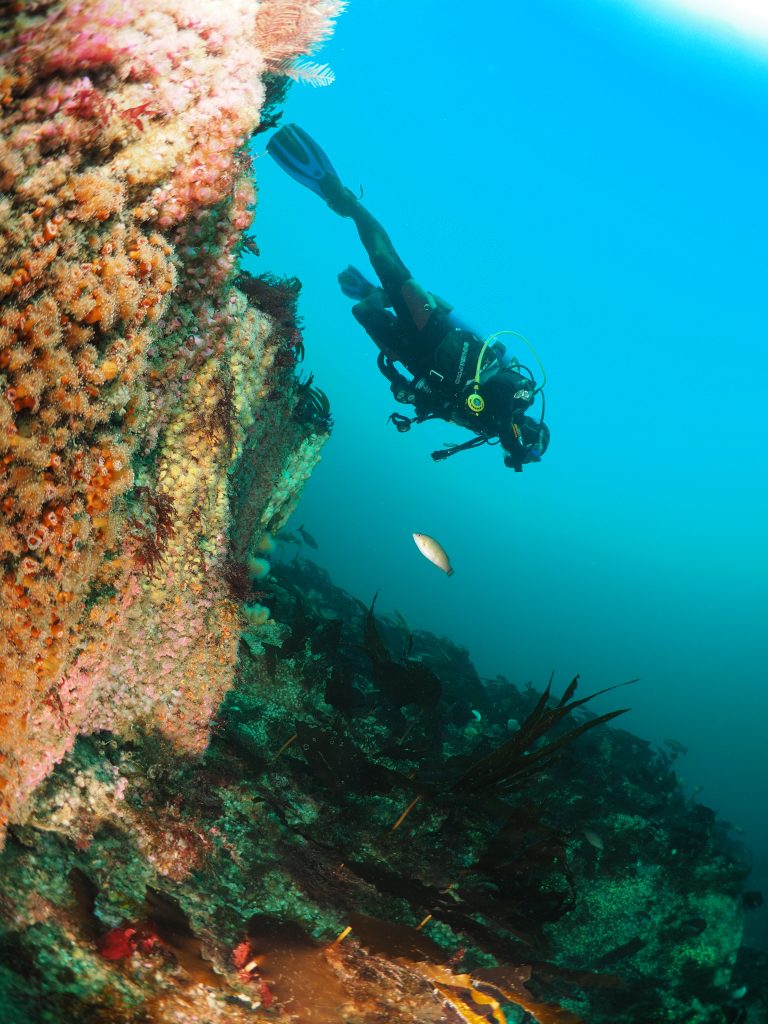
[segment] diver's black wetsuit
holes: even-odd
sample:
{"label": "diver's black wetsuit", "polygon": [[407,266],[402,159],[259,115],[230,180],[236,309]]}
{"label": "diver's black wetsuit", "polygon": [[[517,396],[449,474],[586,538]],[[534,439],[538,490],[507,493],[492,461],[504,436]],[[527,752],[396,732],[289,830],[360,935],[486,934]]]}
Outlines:
{"label": "diver's black wetsuit", "polygon": [[[477,335],[454,322],[451,305],[421,288],[399,256],[385,229],[348,189],[339,184],[339,193],[328,200],[328,205],[338,214],[352,219],[382,287],[374,289],[353,307],[352,313],[380,350],[378,364],[398,401],[415,406],[416,420],[437,417],[458,423],[484,438],[499,437],[508,455],[507,464],[517,469],[527,460],[523,445],[525,432],[532,433],[534,421],[524,415],[535,397],[529,380],[511,367],[500,367],[495,350],[489,347],[482,356],[481,376],[484,410],[476,415],[469,411],[466,401],[484,344]],[[394,416],[398,428],[406,430],[412,421]],[[400,362],[414,377],[409,381],[393,363]]]}
{"label": "diver's black wetsuit", "polygon": [[[505,450],[505,464],[519,470],[525,462],[538,461],[550,441],[548,428],[525,414],[538,391],[532,376],[516,363],[502,364],[503,346],[494,343],[497,334],[485,341],[458,323],[450,305],[421,287],[401,260],[384,228],[343,184],[324,150],[297,124],[287,124],[271,137],[266,149],[287,174],[318,195],[339,215],[353,220],[382,287],[375,287],[351,266],[338,277],[345,295],[359,299],[352,312],[380,350],[377,365],[389,381],[396,400],[414,406],[417,414],[412,419],[396,413],[391,418],[400,431],[408,429],[411,423],[437,417],[463,425],[477,435],[469,441],[432,454],[439,459],[456,451],[499,439]],[[410,380],[394,364],[399,363],[413,376]]]}
{"label": "diver's black wetsuit", "polygon": [[387,357],[402,362],[416,377],[428,372],[431,356],[449,329],[445,315],[449,307],[440,312],[436,300],[417,285],[411,273],[397,253],[385,229],[351,193],[344,196],[343,203],[333,205],[333,209],[354,220],[359,235],[384,291],[376,290],[353,307],[353,314]]}

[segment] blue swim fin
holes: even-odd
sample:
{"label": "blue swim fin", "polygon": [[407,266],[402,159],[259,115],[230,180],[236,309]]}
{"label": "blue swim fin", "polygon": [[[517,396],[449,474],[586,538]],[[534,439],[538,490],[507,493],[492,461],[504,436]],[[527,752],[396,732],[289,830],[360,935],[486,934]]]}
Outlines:
{"label": "blue swim fin", "polygon": [[323,198],[326,202],[338,195],[343,187],[331,162],[319,145],[301,128],[295,124],[287,124],[278,130],[270,139],[267,145],[267,151],[288,175]]}
{"label": "blue swim fin", "polygon": [[361,300],[367,298],[377,287],[365,278],[363,274],[353,266],[350,265],[339,273],[337,279],[343,293],[346,297],[356,300]]}

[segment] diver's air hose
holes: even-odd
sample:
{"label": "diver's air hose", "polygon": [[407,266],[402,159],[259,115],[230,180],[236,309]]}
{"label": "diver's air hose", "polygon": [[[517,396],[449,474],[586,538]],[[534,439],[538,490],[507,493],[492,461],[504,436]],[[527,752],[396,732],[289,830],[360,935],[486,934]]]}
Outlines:
{"label": "diver's air hose", "polygon": [[478,387],[483,357],[487,348],[491,344],[498,338],[503,335],[512,335],[520,339],[528,348],[533,355],[542,373],[542,382],[534,391],[535,394],[542,390],[546,384],[547,378],[546,372],[536,351],[529,339],[519,332],[509,329],[495,332],[486,339],[482,347],[478,359],[474,379],[475,386]]}
{"label": "diver's air hose", "polygon": [[547,378],[545,369],[532,343],[520,332],[509,329],[495,332],[486,338],[481,348],[476,365],[472,391],[466,400],[466,405],[470,412],[477,416],[485,409],[485,401],[479,391],[480,383],[480,377],[484,355],[489,346],[498,338],[503,335],[512,335],[522,340],[532,353],[542,373],[542,383],[532,391],[532,397],[543,391]]}
{"label": "diver's air hose", "polygon": [[472,393],[466,398],[466,406],[471,413],[479,416],[483,411],[485,407],[485,400],[479,392],[480,375],[483,357],[491,341],[502,332],[497,332],[497,334],[490,335],[485,341],[480,351],[477,361]]}

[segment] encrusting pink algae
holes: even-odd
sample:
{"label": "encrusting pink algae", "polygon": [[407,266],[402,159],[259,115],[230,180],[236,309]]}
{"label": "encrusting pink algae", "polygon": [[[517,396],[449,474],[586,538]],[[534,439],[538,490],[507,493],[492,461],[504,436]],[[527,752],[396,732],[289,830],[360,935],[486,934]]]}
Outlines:
{"label": "encrusting pink algae", "polygon": [[[235,265],[254,211],[255,191],[246,142],[258,128],[266,73],[322,41],[343,5],[339,0],[68,0],[5,5],[0,16],[0,300],[0,536],[2,628],[0,632],[0,823],[17,820],[29,795],[80,735],[104,728],[125,735],[138,726],[157,728],[182,749],[203,749],[211,717],[231,682],[242,614],[227,582],[228,537],[233,528],[228,489],[234,468],[247,452],[252,500],[239,510],[257,534],[284,520],[323,443],[324,432],[299,432],[291,422],[291,390],[285,387],[280,417],[267,421],[259,410],[276,383],[273,363],[280,348],[290,344],[233,284]],[[161,572],[148,570],[146,553],[156,534],[159,508],[165,508]]]}

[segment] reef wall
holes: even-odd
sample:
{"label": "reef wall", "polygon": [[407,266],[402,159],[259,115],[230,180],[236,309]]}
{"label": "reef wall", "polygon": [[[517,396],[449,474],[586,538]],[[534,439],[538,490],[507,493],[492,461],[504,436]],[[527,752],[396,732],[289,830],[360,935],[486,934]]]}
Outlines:
{"label": "reef wall", "polygon": [[80,735],[103,729],[125,737],[137,729],[159,732],[180,750],[202,750],[213,714],[232,681],[242,617],[244,562],[261,535],[283,523],[327,436],[328,424],[295,378],[299,336],[259,310],[234,283],[235,266],[253,216],[255,192],[246,143],[261,121],[266,75],[327,36],[342,0],[69,0],[4,4],[0,19],[0,538],[0,826],[23,819],[29,796]]}

